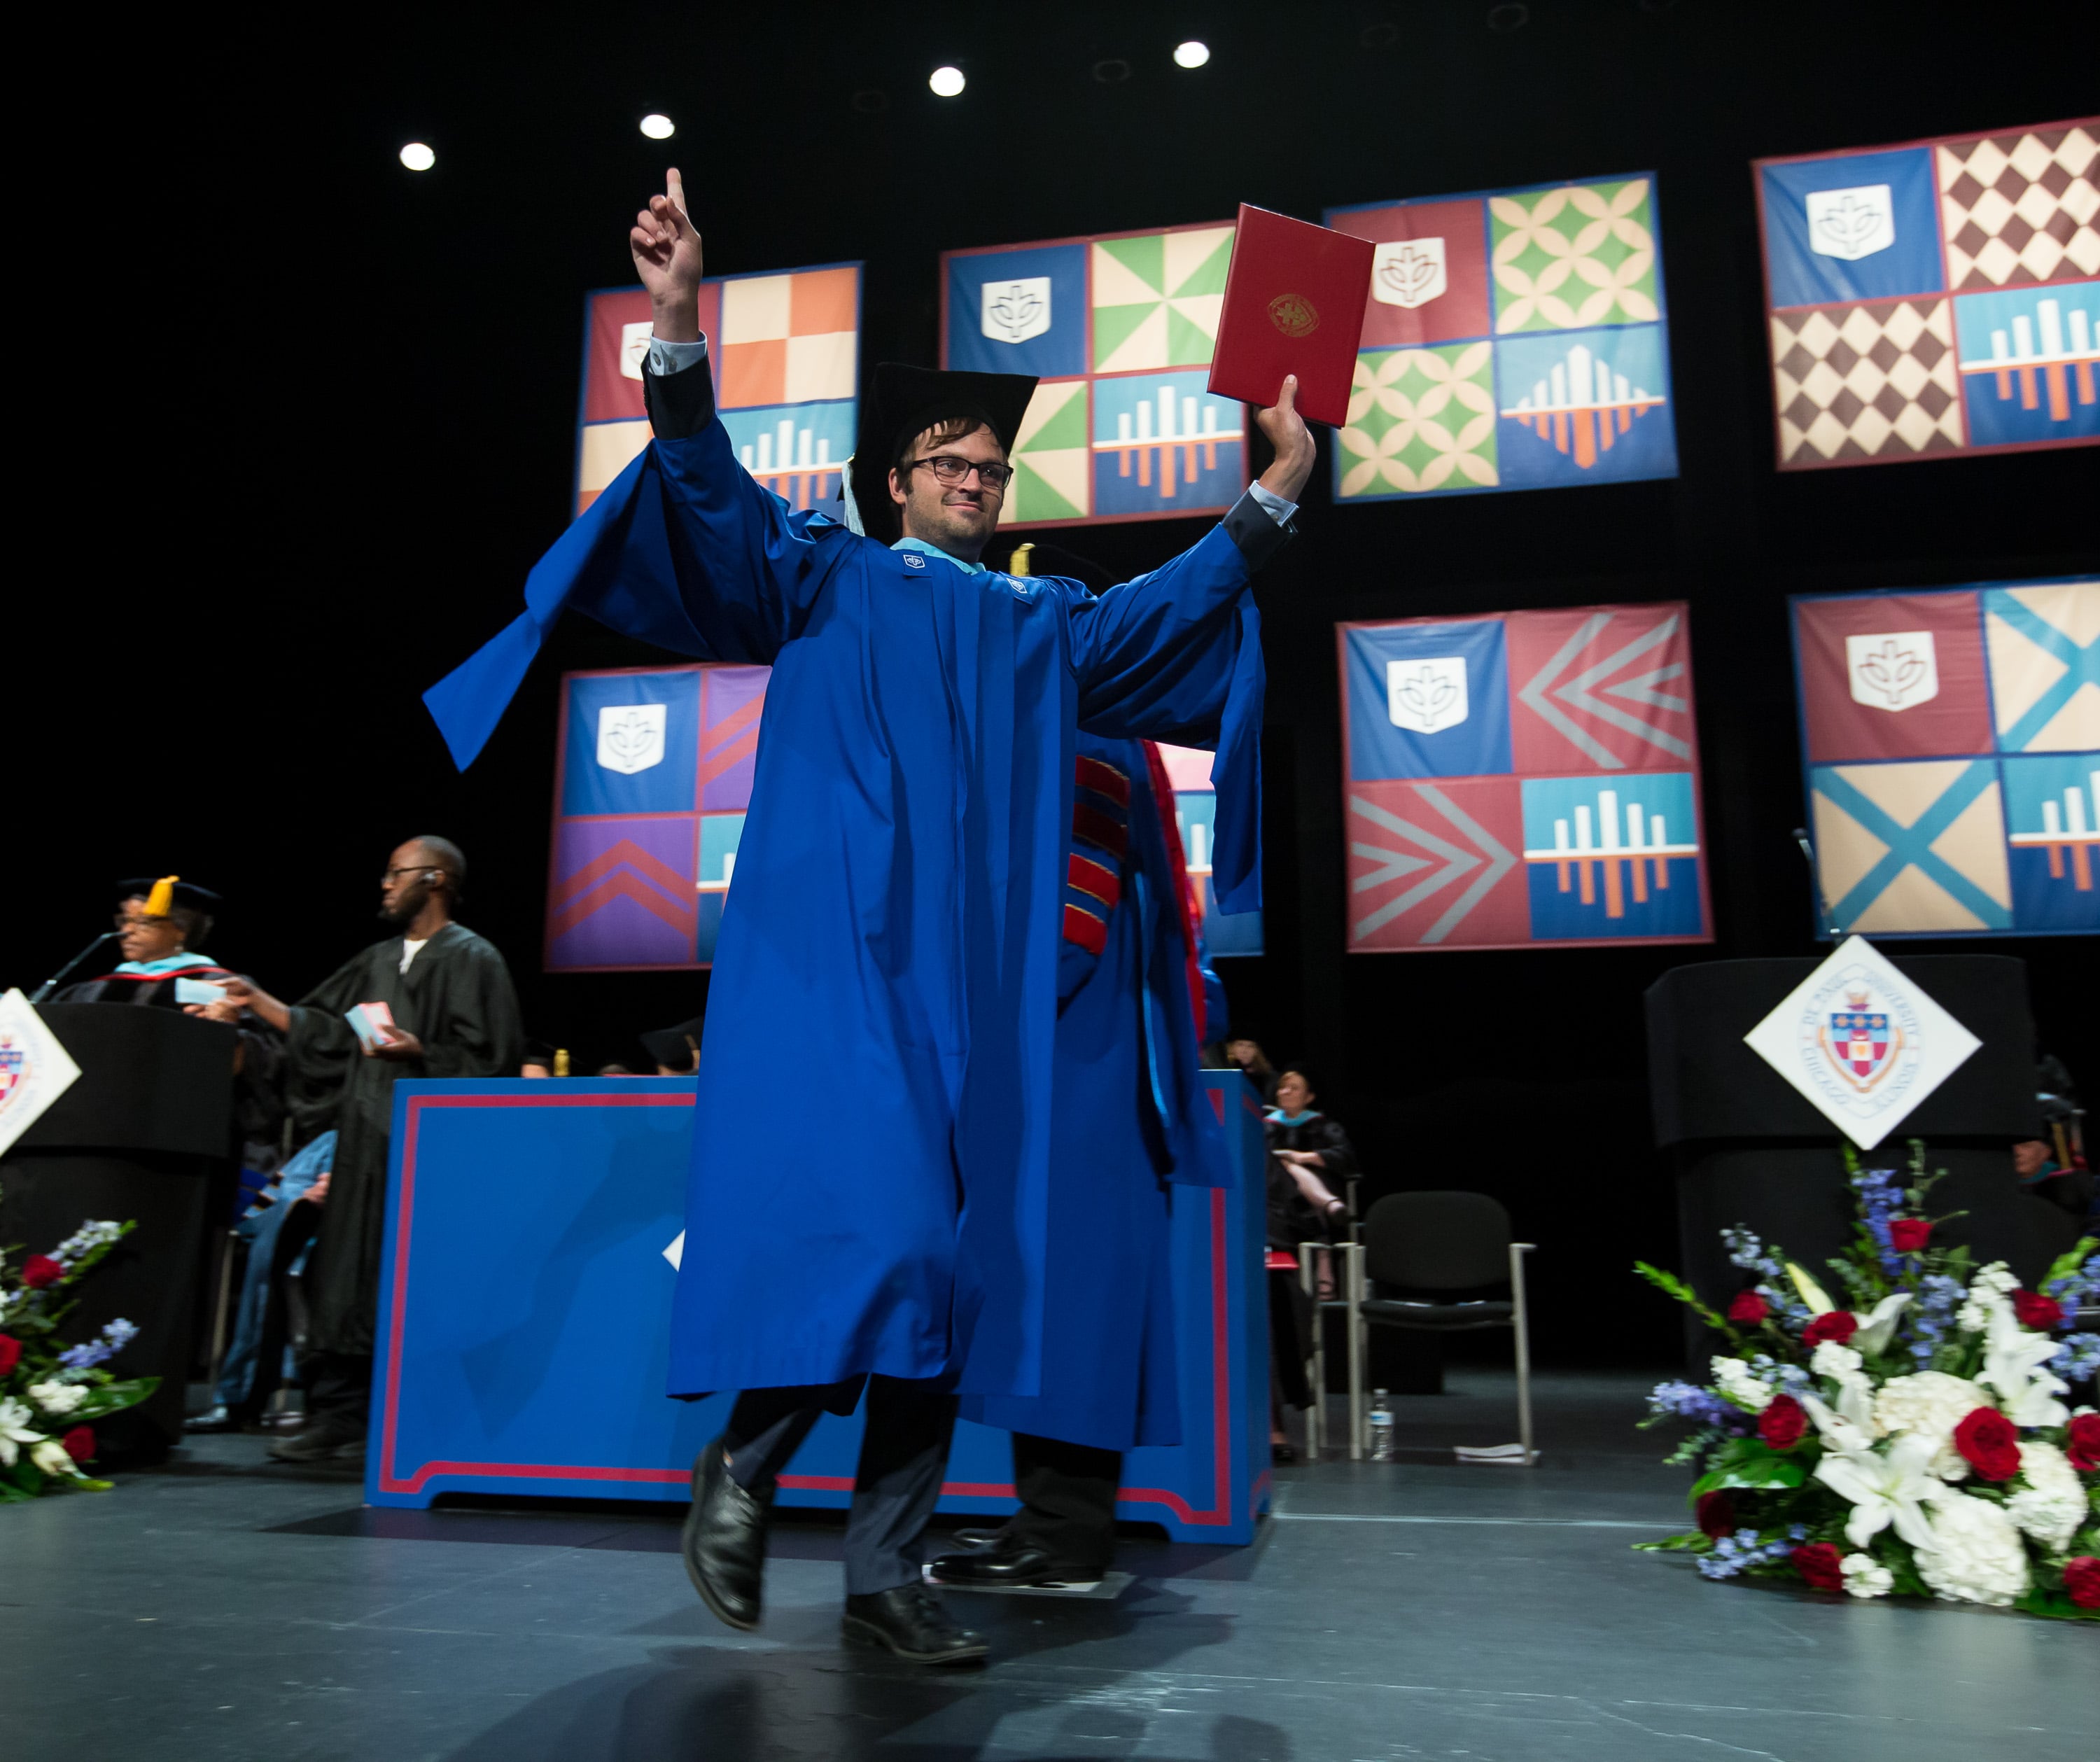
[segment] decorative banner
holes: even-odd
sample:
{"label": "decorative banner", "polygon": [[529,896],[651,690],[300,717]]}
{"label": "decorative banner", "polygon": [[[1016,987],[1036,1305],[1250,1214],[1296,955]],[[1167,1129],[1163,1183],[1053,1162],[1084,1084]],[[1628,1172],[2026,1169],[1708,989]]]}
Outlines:
{"label": "decorative banner", "polygon": [[1200,901],[1202,934],[1214,959],[1264,953],[1263,917],[1260,911],[1230,915],[1220,912],[1212,881],[1215,797],[1210,775],[1213,757],[1210,752],[1160,744],[1159,749],[1176,796],[1176,818],[1189,878]]}
{"label": "decorative banner", "polygon": [[567,673],[563,678],[545,956],[548,972],[693,969],[710,966],[751,789],[768,668],[694,664],[675,667]]}
{"label": "decorative banner", "polygon": [[[571,672],[563,677],[544,966],[548,972],[689,969],[710,966],[748,805],[769,668],[700,664],[664,668]],[[1215,807],[1208,752],[1162,745],[1190,877],[1201,899],[1203,932],[1213,956],[1259,955],[1263,950],[1261,914],[1220,914],[1210,878]]]}
{"label": "decorative banner", "polygon": [[1374,272],[1347,426],[1337,431],[1333,454],[1336,499],[1359,501],[1676,476],[1677,467],[1653,174],[1329,209],[1328,226],[1374,241]]}
{"label": "decorative banner", "polygon": [[1206,390],[1235,228],[1228,223],[944,253],[942,261],[941,356],[945,369],[1035,374],[1041,379],[1017,436],[1001,525],[1013,529],[1223,513],[1240,497],[1246,481],[1244,407]]}
{"label": "decorative banner", "polygon": [[1348,945],[1351,952],[1711,941],[1685,605],[1675,603],[1338,625],[1349,887]]}
{"label": "decorative banner", "polygon": [[2077,122],[1756,162],[1776,398],[1777,465],[1782,470],[2095,443],[2100,437],[2100,117]]}
{"label": "decorative banner", "polygon": [[1744,1039],[1746,1044],[1860,1148],[1873,1149],[1979,1048],[1980,1040],[1859,935],[1848,938]]}
{"label": "decorative banner", "polygon": [[1806,778],[1824,900],[1839,929],[1888,937],[2094,933],[2100,922],[2100,578],[1979,585],[1950,590],[1794,597],[1792,614]]}
{"label": "decorative banner", "polygon": [[[854,448],[862,265],[845,263],[779,272],[708,279],[700,285],[700,327],[707,339],[717,412],[748,472],[799,510],[818,506],[836,497],[841,466]],[[584,372],[577,446],[576,512],[580,514],[642,449],[650,438],[641,378],[652,330],[649,296],[638,287],[593,291],[586,298]]]}

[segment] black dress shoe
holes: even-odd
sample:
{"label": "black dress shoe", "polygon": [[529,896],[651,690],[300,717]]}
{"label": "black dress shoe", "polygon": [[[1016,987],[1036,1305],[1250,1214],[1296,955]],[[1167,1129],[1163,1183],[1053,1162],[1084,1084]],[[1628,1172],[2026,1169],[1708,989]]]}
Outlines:
{"label": "black dress shoe", "polygon": [[908,1584],[881,1592],[848,1596],[841,1627],[845,1637],[862,1643],[881,1645],[907,1661],[933,1665],[979,1661],[987,1656],[989,1647],[982,1636],[951,1622],[939,1600],[922,1585]]}
{"label": "black dress shoe", "polygon": [[952,1533],[952,1540],[960,1548],[965,1549],[977,1549],[995,1544],[1004,1538],[1006,1532],[1004,1528],[988,1529],[985,1528],[966,1527],[958,1529]]}
{"label": "black dress shoe", "polygon": [[[930,1562],[930,1574],[939,1582],[961,1586],[1021,1586],[1070,1582],[1074,1575],[1062,1570],[1043,1549],[1002,1537],[977,1550],[942,1555]],[[1100,1578],[1098,1573],[1085,1575],[1083,1579]]]}
{"label": "black dress shoe", "polygon": [[719,1437],[704,1446],[694,1464],[692,1504],[682,1530],[682,1552],[688,1575],[707,1608],[726,1625],[744,1631],[756,1630],[761,1621],[762,1578],[770,1498],[757,1497],[738,1485],[728,1473]]}
{"label": "black dress shoe", "polygon": [[304,1428],[271,1444],[267,1455],[276,1460],[296,1463],[311,1463],[361,1458],[364,1451],[366,1424],[364,1415],[337,1415],[325,1412],[312,1419]]}

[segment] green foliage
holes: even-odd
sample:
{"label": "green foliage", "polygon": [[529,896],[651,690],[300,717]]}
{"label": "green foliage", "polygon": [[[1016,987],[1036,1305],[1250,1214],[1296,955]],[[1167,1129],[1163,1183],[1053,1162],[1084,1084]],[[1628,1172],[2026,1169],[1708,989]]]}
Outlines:
{"label": "green foliage", "polygon": [[2057,1258],[2048,1269],[2036,1288],[2045,1289],[2048,1285],[2080,1270],[2085,1261],[2100,1249],[2100,1237],[2083,1236],[2074,1247]]}
{"label": "green foliage", "polygon": [[1698,1553],[1711,1552],[1714,1540],[1701,1531],[1695,1530],[1657,1540],[1630,1544],[1635,1552],[1679,1552]]}
{"label": "green foliage", "polygon": [[1708,1305],[1701,1302],[1692,1287],[1679,1277],[1643,1261],[1634,1263],[1635,1272],[1693,1310],[1709,1327],[1723,1335],[1732,1345],[1739,1345],[1741,1339],[1738,1331]]}
{"label": "green foliage", "polygon": [[1717,1454],[1709,1471],[1695,1482],[1688,1497],[1692,1502],[1710,1491],[1724,1489],[1768,1490],[1800,1488],[1820,1451],[1807,1440],[1785,1452],[1776,1451],[1756,1437],[1734,1438]]}

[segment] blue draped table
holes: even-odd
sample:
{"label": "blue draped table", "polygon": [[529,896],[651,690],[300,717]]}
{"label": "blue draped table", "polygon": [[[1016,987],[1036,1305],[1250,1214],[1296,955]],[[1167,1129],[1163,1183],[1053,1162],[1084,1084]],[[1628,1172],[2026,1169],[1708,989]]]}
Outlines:
{"label": "blue draped table", "polygon": [[[695,1085],[690,1079],[407,1081],[397,1085],[365,1497],[373,1505],[426,1507],[443,1493],[465,1492],[684,1501],[692,1458],[724,1423],[727,1394],[692,1403],[666,1397],[666,1346],[675,1272],[666,1254],[682,1232]],[[1246,1543],[1268,1501],[1270,1474],[1262,1133],[1250,1090],[1236,1073],[1206,1073],[1209,1097],[1227,1121],[1233,1180],[1224,1189],[1172,1188],[1172,1265],[1184,1443],[1128,1455],[1118,1515],[1158,1522],[1178,1539]],[[959,1425],[939,1510],[955,1514],[1003,1515],[1015,1509],[1007,1433],[966,1422]],[[780,1482],[780,1504],[842,1508],[849,1502],[862,1419],[823,1419]],[[732,1246],[686,1242],[685,1255],[721,1254]],[[754,1186],[753,1204],[793,1202]]]}

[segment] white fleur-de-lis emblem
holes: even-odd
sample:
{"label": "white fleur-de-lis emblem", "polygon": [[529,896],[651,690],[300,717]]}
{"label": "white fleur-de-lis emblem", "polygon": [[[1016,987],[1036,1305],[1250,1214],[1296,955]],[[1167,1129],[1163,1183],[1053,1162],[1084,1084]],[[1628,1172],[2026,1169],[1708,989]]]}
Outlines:
{"label": "white fleur-de-lis emblem", "polygon": [[1470,712],[1464,659],[1460,656],[1440,656],[1389,661],[1387,666],[1388,720],[1397,727],[1426,735],[1445,731],[1465,722]]}
{"label": "white fleur-de-lis emblem", "polygon": [[1934,636],[1929,630],[1847,636],[1846,663],[1851,695],[1855,701],[1874,709],[1892,712],[1901,711],[1936,698],[1939,686]]}
{"label": "white fleur-de-lis emblem", "polygon": [[664,758],[667,706],[661,704],[603,706],[599,712],[596,762],[602,767],[620,775],[633,775],[660,764]]}
{"label": "white fleur-de-lis emblem", "polygon": [[1408,309],[1417,308],[1441,296],[1448,289],[1445,241],[1440,236],[1382,243],[1374,247],[1372,290],[1374,300]]}
{"label": "white fleur-de-lis emblem", "polygon": [[1891,188],[1887,183],[1811,192],[1804,198],[1811,248],[1815,254],[1853,262],[1889,248],[1895,242]]}
{"label": "white fleur-de-lis emblem", "polygon": [[1051,322],[1052,280],[1047,276],[986,283],[982,290],[981,330],[988,339],[1017,345],[1047,332]]}

